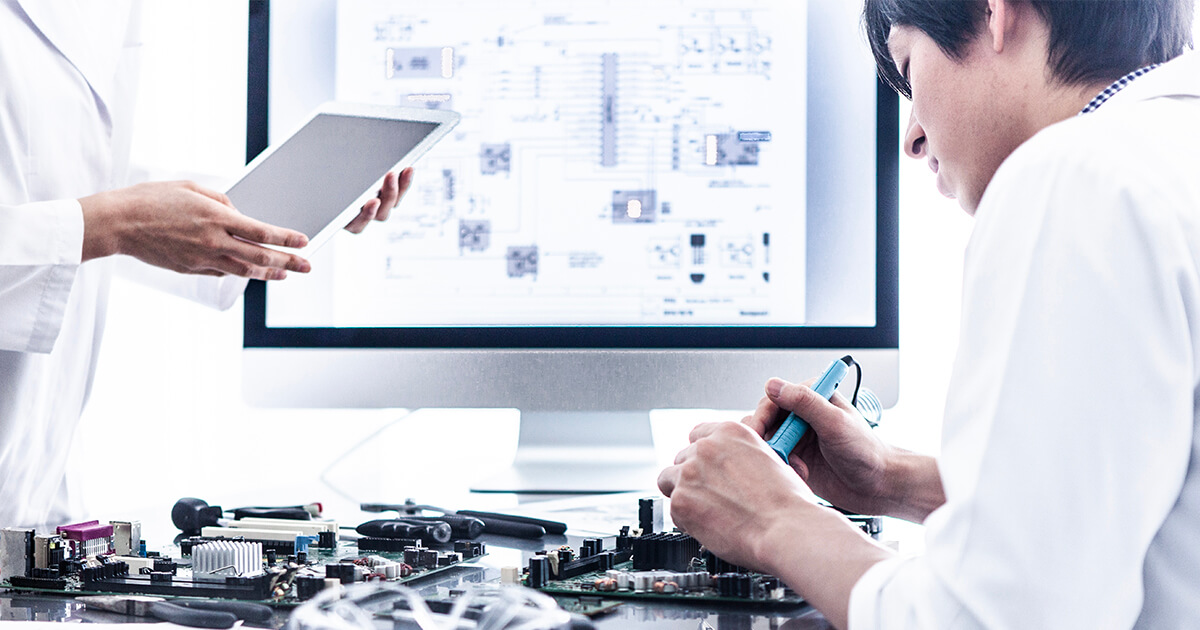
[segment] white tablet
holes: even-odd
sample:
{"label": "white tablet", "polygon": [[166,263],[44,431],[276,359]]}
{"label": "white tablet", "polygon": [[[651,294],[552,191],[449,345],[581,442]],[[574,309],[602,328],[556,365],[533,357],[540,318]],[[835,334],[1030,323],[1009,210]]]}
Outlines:
{"label": "white tablet", "polygon": [[460,115],[451,111],[338,103],[327,103],[321,107],[287,140],[266,150],[250,163],[237,182],[225,193],[241,213],[266,223],[299,231],[308,237],[308,246],[295,251],[302,257],[317,249],[353,219],[366,201],[376,196],[386,174],[412,164],[458,123]]}

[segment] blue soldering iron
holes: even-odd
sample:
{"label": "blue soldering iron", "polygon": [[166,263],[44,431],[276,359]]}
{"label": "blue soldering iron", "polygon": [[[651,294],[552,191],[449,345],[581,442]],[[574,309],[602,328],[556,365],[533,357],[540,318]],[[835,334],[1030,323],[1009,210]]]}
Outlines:
{"label": "blue soldering iron", "polygon": [[[809,424],[793,412],[789,414],[772,437],[767,443],[787,464],[789,455],[809,428]],[[830,399],[854,362],[848,355],[840,359],[833,361],[820,376],[811,389],[826,399]]]}

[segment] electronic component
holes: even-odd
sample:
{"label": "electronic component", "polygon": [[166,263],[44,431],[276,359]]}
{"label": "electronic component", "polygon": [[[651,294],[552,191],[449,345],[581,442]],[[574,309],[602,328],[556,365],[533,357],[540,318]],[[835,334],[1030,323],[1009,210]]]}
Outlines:
{"label": "electronic component", "polygon": [[73,555],[85,557],[108,553],[113,551],[113,536],[114,528],[112,524],[101,524],[97,521],[90,521],[81,523],[59,526],[56,531],[63,539],[67,541]]}
{"label": "electronic component", "polygon": [[[576,557],[573,549],[565,546],[532,556],[525,571],[524,584],[556,596],[593,594],[615,599],[673,599],[686,601],[735,602],[760,606],[793,606],[803,603],[803,599],[774,576],[759,573],[730,563],[701,548],[699,541],[682,532],[662,532],[661,514],[656,518],[657,501],[649,498],[639,500],[639,527],[623,526],[616,537],[614,550],[605,550],[602,539],[584,539]],[[878,537],[882,519],[876,516],[846,515],[868,534]]]}
{"label": "electronic component", "polygon": [[638,570],[663,569],[682,571],[689,567],[692,559],[700,557],[700,544],[696,539],[686,534],[676,533],[661,533],[657,534],[646,534],[633,539],[633,568]]}
{"label": "electronic component", "polygon": [[141,523],[137,521],[111,521],[110,523],[113,527],[113,550],[117,555],[130,556],[139,554],[141,539]]}
{"label": "electronic component", "polygon": [[520,570],[516,567],[511,566],[501,567],[501,584],[510,585],[520,584]]}
{"label": "electronic component", "polygon": [[263,573],[263,545],[257,542],[235,541],[214,541],[194,546],[192,550],[192,577],[197,580],[222,580],[228,576],[255,576]]}
{"label": "electronic component", "polygon": [[[180,554],[189,560],[179,560],[154,552],[141,555],[111,553],[115,537],[123,550],[134,547],[142,554],[146,545],[136,521],[88,522],[60,526],[61,535],[36,536],[33,530],[0,530],[0,565],[4,571],[1,587],[22,590],[53,590],[71,593],[103,593],[238,600],[257,600],[269,603],[296,603],[345,580],[358,582],[369,580],[400,582],[417,579],[484,555],[484,544],[472,541],[455,541],[455,551],[424,548],[420,539],[378,539],[397,546],[371,556],[360,556],[367,546],[338,540],[335,522],[314,520],[305,521],[249,517],[239,520],[218,519],[231,527],[205,526],[200,531],[211,536],[194,536],[178,540]],[[193,502],[186,511],[194,517],[206,508]],[[284,561],[271,544],[288,554]],[[82,555],[100,549],[100,554]]]}
{"label": "electronic component", "polygon": [[644,535],[663,531],[664,516],[663,518],[664,500],[662,496],[639,499],[639,527]]}

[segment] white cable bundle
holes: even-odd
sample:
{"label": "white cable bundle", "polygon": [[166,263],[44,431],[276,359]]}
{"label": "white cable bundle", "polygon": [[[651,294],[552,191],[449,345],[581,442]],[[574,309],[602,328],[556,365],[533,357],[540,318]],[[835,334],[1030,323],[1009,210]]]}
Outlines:
{"label": "white cable bundle", "polygon": [[255,576],[263,573],[263,557],[262,542],[231,541],[214,541],[194,546],[192,550],[193,579],[223,579],[228,576]]}
{"label": "white cable bundle", "polygon": [[[522,586],[501,586],[493,584],[469,584],[447,614],[434,614],[415,589],[392,582],[370,582],[356,584],[343,588],[326,589],[293,611],[284,630],[376,630],[379,617],[415,622],[423,630],[460,630],[465,627],[477,630],[561,630],[576,626],[571,615],[559,607],[552,597]],[[463,616],[471,606],[479,607],[478,618],[472,623]],[[399,601],[407,602],[407,610],[394,606]],[[589,627],[587,619],[580,617],[582,627]]]}

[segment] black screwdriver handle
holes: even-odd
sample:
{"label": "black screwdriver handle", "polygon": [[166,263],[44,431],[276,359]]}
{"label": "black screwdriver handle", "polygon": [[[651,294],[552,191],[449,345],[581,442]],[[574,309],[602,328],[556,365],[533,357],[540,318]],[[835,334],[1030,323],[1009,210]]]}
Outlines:
{"label": "black screwdriver handle", "polygon": [[438,516],[415,516],[401,515],[400,520],[423,523],[446,523],[451,527],[451,537],[473,539],[478,538],[485,530],[485,523],[477,518],[453,514],[445,514]]}
{"label": "black screwdriver handle", "polygon": [[428,522],[424,523],[397,519],[390,520],[377,520],[369,521],[360,525],[356,529],[357,533],[367,536],[394,539],[420,539],[426,542],[443,543],[448,542],[452,535],[451,526],[444,522]]}

